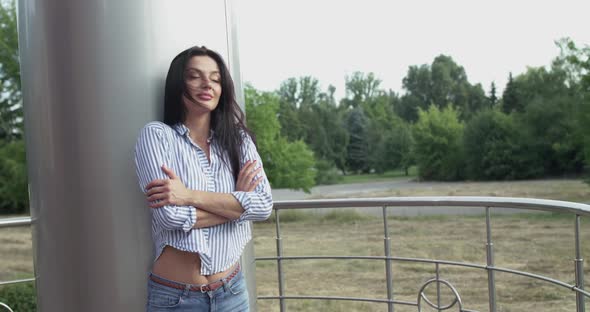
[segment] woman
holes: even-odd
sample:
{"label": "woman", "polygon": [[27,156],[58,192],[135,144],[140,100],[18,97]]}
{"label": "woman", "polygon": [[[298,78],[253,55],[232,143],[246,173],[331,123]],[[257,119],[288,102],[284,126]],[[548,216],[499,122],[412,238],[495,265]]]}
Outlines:
{"label": "woman", "polygon": [[173,59],[167,76],[165,90],[164,122],[150,122],[141,130],[135,150],[135,159],[140,186],[145,193],[152,212],[152,232],[156,253],[155,261],[149,277],[147,311],[248,311],[248,295],[238,261],[245,245],[251,238],[250,221],[266,220],[272,211],[271,191],[252,137],[243,122],[243,114],[236,101],[233,83],[228,70],[219,54],[204,47],[193,47],[182,52]]}

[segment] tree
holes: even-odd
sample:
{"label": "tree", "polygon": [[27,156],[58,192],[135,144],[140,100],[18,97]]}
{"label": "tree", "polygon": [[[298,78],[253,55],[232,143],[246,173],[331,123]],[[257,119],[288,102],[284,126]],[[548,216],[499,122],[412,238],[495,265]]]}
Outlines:
{"label": "tree", "polygon": [[455,63],[451,57],[444,55],[439,55],[434,60],[431,66],[431,74],[432,102],[440,108],[446,107],[449,103],[453,103],[460,107],[464,106],[463,104],[466,100],[465,87],[468,83],[466,74],[464,68]]}
{"label": "tree", "polygon": [[22,139],[23,131],[23,117],[19,59],[18,52],[18,39],[16,19],[16,9],[13,1],[0,1],[0,124],[0,212],[15,213],[22,213],[28,210],[28,195],[25,152],[25,145]]}
{"label": "tree", "polygon": [[[587,174],[590,169],[590,46],[579,47],[569,38],[562,38],[556,42],[561,51],[559,57],[554,60],[553,66],[559,68],[565,73],[566,79],[566,83],[570,90],[570,94],[576,95],[575,108],[574,106],[575,116],[573,119],[577,124],[575,133],[580,140],[583,147]],[[586,180],[590,185],[590,176]]]}
{"label": "tree", "polygon": [[412,123],[416,122],[418,119],[418,109],[426,110],[428,106],[426,102],[422,101],[419,96],[412,94],[405,93],[400,99],[394,107],[396,114],[406,121]]}
{"label": "tree", "polygon": [[0,146],[0,213],[23,213],[27,212],[29,205],[26,166],[25,148],[23,140],[14,140]]}
{"label": "tree", "polygon": [[397,114],[406,121],[411,122],[415,122],[418,118],[418,109],[427,110],[429,105],[432,103],[431,88],[431,73],[428,65],[422,65],[420,66],[410,66],[407,74],[403,79],[402,84],[407,93],[402,96],[398,105],[394,107]]}
{"label": "tree", "polygon": [[491,85],[490,92],[489,101],[492,107],[496,105],[497,101],[498,101],[496,93],[497,92],[496,89],[495,82],[492,82]]}
{"label": "tree", "polygon": [[[349,142],[349,135],[344,125],[344,110],[336,108],[332,103],[329,99],[326,101],[321,101],[311,109],[312,113],[308,118],[309,130],[306,141],[313,151],[318,161],[323,161],[324,166],[330,170],[330,167],[334,166],[344,173],[347,169],[346,162],[347,149]],[[319,171],[317,175],[324,174]]]}
{"label": "tree", "polygon": [[310,115],[312,115],[311,108],[317,104],[320,99],[321,93],[319,87],[319,81],[310,76],[295,78],[290,78],[282,83],[278,92],[280,100],[279,111],[279,120],[281,124],[281,130],[288,140],[294,141],[300,139],[305,140],[310,132],[309,126],[309,122],[303,122],[309,120]]}
{"label": "tree", "polygon": [[380,92],[378,95],[361,103],[361,107],[367,118],[368,123],[367,138],[366,138],[369,152],[367,160],[369,169],[379,173],[395,169],[402,167],[402,161],[410,151],[411,140],[407,123],[394,113],[394,105],[398,100],[397,95],[391,91],[388,93]]}
{"label": "tree", "polygon": [[345,76],[346,98],[342,101],[341,106],[356,108],[362,103],[376,97],[380,91],[379,87],[381,80],[376,78],[372,72],[366,75],[364,73],[356,71],[350,76]]}
{"label": "tree", "polygon": [[576,122],[576,115],[573,105],[573,100],[570,96],[557,94],[551,97],[544,97],[540,96],[536,97],[527,104],[525,113],[521,114],[515,115],[516,120],[526,129],[529,136],[529,149],[528,153],[539,155],[543,155],[542,160],[542,166],[544,174],[549,175],[560,175],[566,173],[579,173],[583,168],[583,143],[577,135],[576,127],[578,126]]}
{"label": "tree", "polygon": [[7,140],[17,139],[22,137],[23,129],[23,118],[19,60],[18,49],[18,39],[16,17],[16,10],[13,1],[0,1],[0,47],[0,87],[0,139]]}
{"label": "tree", "polygon": [[467,177],[476,180],[504,180],[528,178],[542,174],[543,168],[539,154],[531,151],[531,142],[524,140],[523,131],[514,120],[514,115],[507,115],[496,109],[488,109],[480,112],[469,121],[465,128],[464,140]]}
{"label": "tree", "polygon": [[300,140],[290,142],[280,134],[281,127],[277,117],[277,113],[279,105],[279,98],[272,92],[259,92],[250,86],[246,86],[245,90],[246,106],[248,125],[256,135],[259,153],[263,161],[267,175],[273,187],[280,188],[302,189],[307,192],[313,186],[316,173],[314,155],[304,142]]}
{"label": "tree", "polygon": [[409,125],[396,115],[393,119],[386,123],[380,124],[372,120],[368,133],[368,144],[370,153],[368,158],[370,167],[378,173],[383,173],[386,171],[401,168],[407,169],[411,165],[410,158],[412,142],[411,131]]}
{"label": "tree", "polygon": [[503,93],[502,98],[502,111],[507,114],[514,112],[522,112],[524,109],[524,105],[520,102],[517,94],[517,90],[511,73],[509,73],[509,78]]}
{"label": "tree", "polygon": [[426,110],[430,105],[434,105],[441,109],[452,103],[458,110],[462,119],[466,120],[479,110],[487,106],[487,99],[483,90],[480,84],[472,85],[468,82],[466,73],[463,67],[459,65],[449,56],[443,55],[439,55],[433,60],[432,65],[410,66],[407,74],[403,81],[403,86],[407,93],[402,98],[401,105],[396,111],[404,120],[412,122],[417,119],[417,113],[418,109]]}
{"label": "tree", "polygon": [[315,78],[310,76],[303,76],[305,77],[293,78],[289,78],[281,84],[279,91],[280,101],[288,104],[293,107],[298,108],[308,107],[314,105],[318,102],[320,95],[319,81]]}
{"label": "tree", "polygon": [[441,110],[432,104],[427,111],[419,110],[419,119],[414,125],[412,133],[415,142],[414,147],[414,154],[420,178],[428,180],[458,180],[464,178],[463,139],[463,131],[464,125],[459,120],[458,113],[451,105]]}
{"label": "tree", "polygon": [[470,119],[474,115],[481,110],[489,107],[489,100],[486,96],[483,88],[480,83],[476,83],[478,84],[472,85],[468,84],[465,86],[466,90],[467,99],[462,109],[461,114],[462,119],[466,121]]}
{"label": "tree", "polygon": [[349,143],[347,147],[347,167],[354,172],[363,172],[368,173],[370,169],[368,161],[369,160],[368,133],[368,119],[366,116],[362,107],[357,107],[350,111],[347,121],[347,128],[349,136]]}

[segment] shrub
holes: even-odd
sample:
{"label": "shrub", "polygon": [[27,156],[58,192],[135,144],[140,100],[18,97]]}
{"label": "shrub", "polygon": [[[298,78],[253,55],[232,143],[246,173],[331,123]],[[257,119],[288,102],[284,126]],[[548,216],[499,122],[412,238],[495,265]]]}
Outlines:
{"label": "shrub", "polygon": [[0,288],[0,302],[7,304],[10,308],[16,312],[32,312],[36,311],[36,291],[33,283],[21,283],[17,284],[2,286]]}
{"label": "shrub", "polygon": [[450,105],[447,108],[440,110],[432,104],[427,111],[419,110],[419,121],[413,126],[414,150],[414,155],[420,178],[428,180],[460,180],[463,176],[464,159],[463,152],[463,131],[464,125],[459,120],[457,111]]}
{"label": "shrub", "polygon": [[315,181],[316,185],[324,185],[335,184],[343,179],[343,177],[339,170],[330,162],[326,160],[321,159],[316,161],[316,168],[317,172],[315,177]]}
{"label": "shrub", "polygon": [[29,204],[28,197],[28,189],[26,167],[25,146],[24,141],[20,140],[6,143],[0,145],[0,214],[5,213],[26,213]]}
{"label": "shrub", "polygon": [[523,133],[517,127],[511,115],[507,115],[497,110],[486,110],[480,112],[469,121],[465,129],[465,155],[467,166],[467,174],[469,178],[476,180],[502,180],[524,178],[529,177],[538,171],[539,162],[532,159],[535,155],[530,152],[530,147],[525,150],[527,143],[522,139]]}

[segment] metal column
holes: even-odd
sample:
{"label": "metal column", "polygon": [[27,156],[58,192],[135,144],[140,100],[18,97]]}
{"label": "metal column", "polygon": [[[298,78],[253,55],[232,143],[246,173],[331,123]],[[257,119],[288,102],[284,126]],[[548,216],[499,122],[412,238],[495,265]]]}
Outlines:
{"label": "metal column", "polygon": [[[241,96],[241,87],[232,1],[180,0],[176,1],[108,0],[19,0],[18,11],[20,53],[32,219],[33,225],[35,271],[39,311],[139,311],[144,309],[146,297],[146,273],[153,259],[148,211],[136,180],[133,162],[133,150],[139,129],[148,121],[161,119],[165,76],[171,60],[181,50],[194,45],[203,45],[222,53],[236,79],[236,89]],[[244,268],[250,282],[254,281],[252,259],[245,259]],[[251,245],[245,255],[253,258]],[[251,296],[255,296],[255,290],[250,289]]]}
{"label": "metal column", "polygon": [[486,217],[486,256],[488,279],[489,305],[490,312],[496,312],[496,297],[495,276],[495,272],[492,268],[494,267],[494,258],[492,237],[491,230],[491,224],[490,207],[485,207]]}

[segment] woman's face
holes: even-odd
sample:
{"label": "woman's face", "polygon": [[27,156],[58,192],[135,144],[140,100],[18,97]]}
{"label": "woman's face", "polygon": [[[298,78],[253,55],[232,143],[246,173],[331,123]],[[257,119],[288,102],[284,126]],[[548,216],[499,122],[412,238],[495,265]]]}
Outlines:
{"label": "woman's face", "polygon": [[214,59],[208,56],[194,56],[189,61],[185,70],[184,75],[187,92],[193,98],[194,102],[183,95],[183,101],[189,116],[192,113],[209,113],[215,109],[218,105],[222,90],[221,83],[221,74],[218,66]]}

